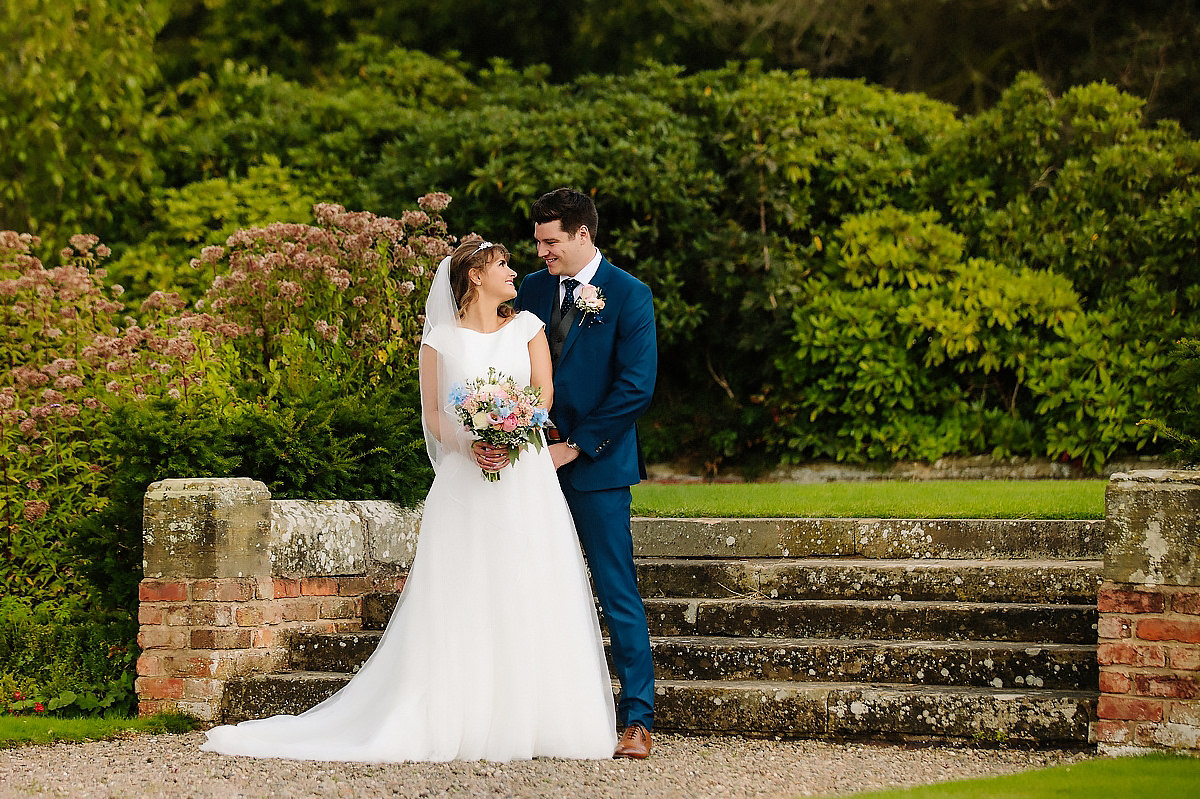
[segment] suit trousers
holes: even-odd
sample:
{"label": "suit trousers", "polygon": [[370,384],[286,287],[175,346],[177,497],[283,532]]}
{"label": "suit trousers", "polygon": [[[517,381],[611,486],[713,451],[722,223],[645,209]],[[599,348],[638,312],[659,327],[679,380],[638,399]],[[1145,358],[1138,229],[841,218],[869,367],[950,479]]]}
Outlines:
{"label": "suit trousers", "polygon": [[617,703],[617,724],[622,727],[628,724],[639,724],[649,729],[653,727],[654,670],[644,605],[637,586],[630,522],[631,493],[628,487],[591,491],[577,491],[563,479],[562,487],[575,522],[610,639],[613,663],[622,690]]}

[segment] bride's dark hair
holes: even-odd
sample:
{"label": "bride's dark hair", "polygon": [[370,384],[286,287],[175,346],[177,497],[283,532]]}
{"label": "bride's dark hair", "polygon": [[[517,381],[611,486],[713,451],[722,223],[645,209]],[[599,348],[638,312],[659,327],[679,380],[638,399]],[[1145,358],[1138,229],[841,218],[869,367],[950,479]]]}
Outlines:
{"label": "bride's dark hair", "polygon": [[[460,318],[468,306],[477,299],[477,290],[470,277],[473,270],[482,270],[498,257],[509,258],[511,254],[504,245],[490,243],[477,239],[461,243],[452,254],[449,269],[449,283]],[[502,304],[497,310],[499,317],[506,318],[516,313],[510,305]]]}

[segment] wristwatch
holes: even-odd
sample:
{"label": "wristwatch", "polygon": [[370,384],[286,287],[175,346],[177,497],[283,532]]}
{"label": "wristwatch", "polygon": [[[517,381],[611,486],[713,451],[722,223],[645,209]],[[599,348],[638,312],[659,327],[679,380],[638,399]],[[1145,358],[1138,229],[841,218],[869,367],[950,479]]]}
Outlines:
{"label": "wristwatch", "polygon": [[580,449],[579,445],[572,440],[573,439],[568,438],[565,442],[568,447],[577,451],[581,450]]}

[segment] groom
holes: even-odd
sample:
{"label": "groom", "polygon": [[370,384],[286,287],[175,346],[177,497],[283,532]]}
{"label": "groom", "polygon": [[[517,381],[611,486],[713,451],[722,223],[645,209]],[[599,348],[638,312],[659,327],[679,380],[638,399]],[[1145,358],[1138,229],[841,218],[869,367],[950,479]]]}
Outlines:
{"label": "groom", "polygon": [[657,368],[656,334],[651,292],[645,284],[609,262],[595,247],[599,215],[589,195],[563,187],[536,199],[531,212],[538,252],[546,267],[523,280],[516,301],[517,308],[533,312],[545,323],[554,367],[551,417],[556,426],[549,449],[577,528],[609,634],[613,661],[622,690],[617,706],[617,725],[624,730],[613,756],[643,758],[650,754],[653,713],[654,675],[645,610],[637,586],[630,524],[631,486],[646,477],[634,423],[651,403]]}

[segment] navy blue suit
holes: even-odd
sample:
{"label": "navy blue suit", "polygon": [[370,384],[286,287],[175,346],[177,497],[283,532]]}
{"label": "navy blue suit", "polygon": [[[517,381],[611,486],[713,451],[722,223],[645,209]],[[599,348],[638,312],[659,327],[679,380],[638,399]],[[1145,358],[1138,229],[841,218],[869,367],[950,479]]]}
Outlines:
{"label": "navy blue suit", "polygon": [[[576,525],[610,637],[614,666],[622,688],[617,707],[618,725],[640,724],[651,730],[653,717],[654,675],[644,607],[637,586],[630,526],[631,487],[646,476],[634,423],[650,404],[657,374],[657,350],[652,295],[646,285],[603,258],[591,283],[603,293],[606,307],[596,314],[576,314],[554,366],[552,419],[564,439],[569,438],[580,447],[580,456],[559,470],[559,478]],[[515,304],[519,309],[534,312],[549,328],[559,299],[559,278],[543,269],[523,279]]]}

